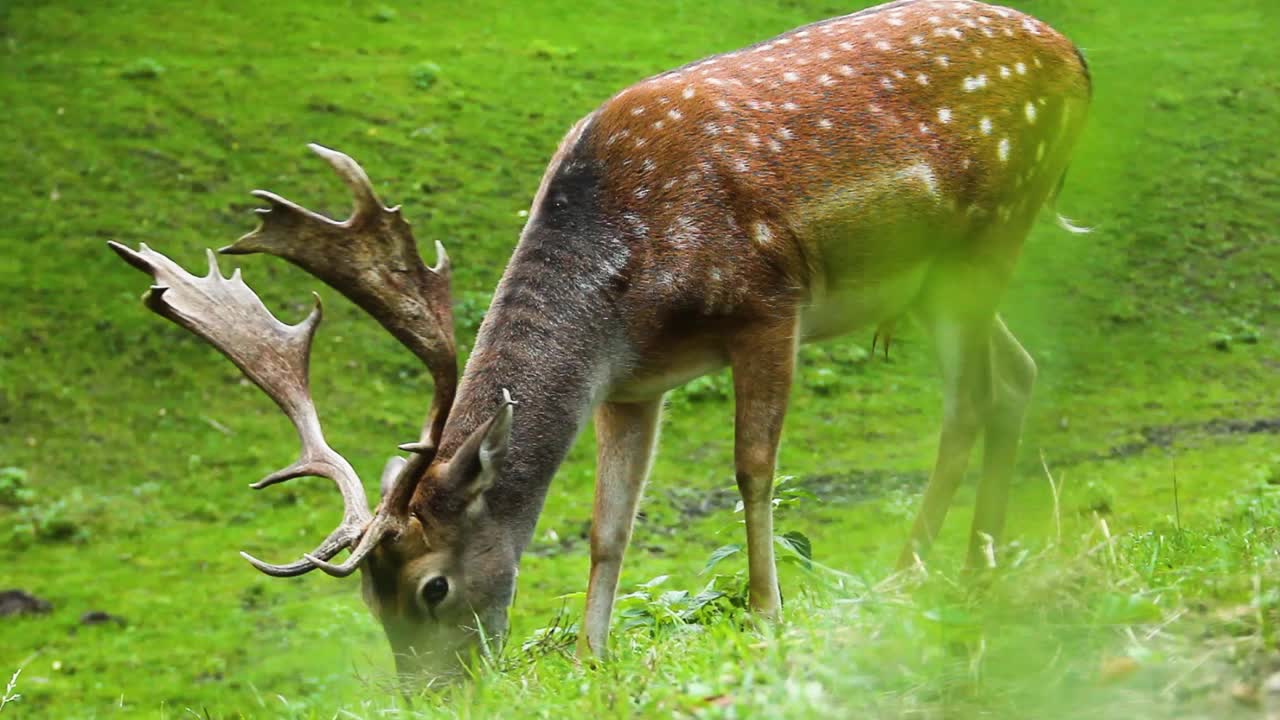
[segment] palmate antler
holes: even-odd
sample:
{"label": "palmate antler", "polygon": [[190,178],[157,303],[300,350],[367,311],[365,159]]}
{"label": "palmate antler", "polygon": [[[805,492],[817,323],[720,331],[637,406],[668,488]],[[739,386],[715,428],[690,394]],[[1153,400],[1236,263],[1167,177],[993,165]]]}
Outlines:
{"label": "palmate antler", "polygon": [[402,217],[399,206],[387,208],[378,199],[364,170],[350,156],[313,143],[307,147],[328,162],[352,191],[355,200],[353,214],[341,223],[309,210],[266,190],[251,192],[271,205],[255,211],[261,215],[261,226],[218,252],[226,254],[268,253],[286,259],[333,287],[365,310],[423,361],[434,378],[434,399],[419,442],[435,448],[456,389],[457,371],[450,287],[450,262],[442,244],[435,242],[437,265],[430,269],[423,263],[408,223]]}
{"label": "palmate antler", "polygon": [[[394,474],[376,513],[370,513],[361,482],[349,463],[326,444],[308,388],[310,343],[321,317],[320,304],[302,323],[287,326],[272,315],[236,272],[223,278],[211,251],[209,274],[202,278],[192,276],[171,260],[143,244],[137,252],[112,241],[110,247],[132,265],[151,274],[156,281],[143,300],[149,308],[203,338],[230,359],[282,409],[296,427],[302,447],[299,461],[252,484],[256,490],[303,475],[327,477],[336,483],[344,499],[343,521],[313,552],[290,564],[274,565],[242,553],[258,570],[273,576],[296,576],[318,568],[334,576],[349,576],[384,538],[396,535],[404,525],[415,484],[431,461],[456,390],[456,358],[449,287],[449,263],[442,246],[437,242],[438,266],[428,269],[418,255],[415,241],[398,208],[385,208],[378,200],[364,171],[350,156],[313,144],[309,147],[331,164],[356,195],[355,211],[349,219],[338,223],[266,191],[253,191],[272,205],[262,210],[262,226],[221,251],[230,254],[266,252],[285,258],[317,276],[365,309],[426,364],[435,381],[434,400],[418,442],[400,446],[414,453],[407,462],[397,458],[388,464],[383,476]],[[352,547],[351,555],[340,565],[328,562],[344,548]]]}

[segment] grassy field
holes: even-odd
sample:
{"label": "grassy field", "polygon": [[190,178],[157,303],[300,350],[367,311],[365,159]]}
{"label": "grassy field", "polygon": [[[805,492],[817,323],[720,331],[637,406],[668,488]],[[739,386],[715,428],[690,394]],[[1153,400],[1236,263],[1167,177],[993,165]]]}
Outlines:
{"label": "grassy field", "polygon": [[[250,188],[269,188],[313,208],[344,213],[344,188],[302,145],[315,140],[355,155],[387,201],[403,203],[421,241],[444,240],[454,261],[460,340],[466,349],[515,240],[544,165],[567,126],[617,89],[652,73],[863,5],[816,0],[757,3],[467,2],[94,3],[0,1],[0,97],[5,97],[0,238],[0,537],[7,550],[0,589],[21,588],[53,603],[50,613],[0,618],[0,676],[20,671],[0,715],[18,718],[211,717],[612,717],[1211,718],[1259,716],[1266,678],[1280,667],[1280,340],[1275,319],[1280,308],[1280,44],[1264,30],[1278,20],[1267,0],[1228,0],[1170,8],[1143,0],[1024,0],[1015,4],[1058,27],[1085,48],[1096,80],[1096,103],[1060,208],[1097,231],[1069,236],[1045,221],[1033,234],[1003,313],[1042,368],[1010,516],[1014,563],[976,584],[958,576],[972,489],[964,490],[927,576],[889,577],[934,449],[940,398],[929,349],[916,329],[902,328],[889,361],[868,357],[869,336],[804,350],[779,468],[790,478],[778,529],[807,535],[815,562],[784,565],[785,624],[755,629],[739,610],[744,557],[736,552],[704,572],[712,552],[742,539],[734,502],[728,380],[716,375],[675,394],[625,574],[613,663],[584,668],[567,653],[586,581],[593,441],[583,436],[557,478],[522,574],[511,642],[474,683],[404,705],[389,686],[390,655],[355,586],[317,574],[286,582],[260,576],[235,555],[240,548],[279,561],[307,549],[337,521],[338,499],[324,481],[302,482],[254,494],[246,484],[292,459],[297,447],[288,423],[216,353],[139,306],[144,280],[105,249],[105,241],[146,242],[189,265],[252,228]],[[415,360],[353,306],[283,262],[251,256],[239,264],[270,307],[294,321],[316,289],[328,315],[316,343],[312,384],[331,440],[368,478],[398,443],[414,438],[430,390]],[[82,622],[94,610],[119,620]]]}

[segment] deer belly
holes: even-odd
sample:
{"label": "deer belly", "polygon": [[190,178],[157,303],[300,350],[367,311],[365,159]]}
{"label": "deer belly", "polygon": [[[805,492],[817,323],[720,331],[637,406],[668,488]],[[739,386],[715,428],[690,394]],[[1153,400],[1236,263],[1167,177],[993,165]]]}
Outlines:
{"label": "deer belly", "polygon": [[873,278],[857,277],[815,290],[811,293],[811,302],[800,313],[801,342],[823,340],[896,319],[909,311],[923,284],[928,268],[926,263],[892,275]]}
{"label": "deer belly", "polygon": [[921,290],[939,245],[955,241],[945,218],[926,214],[933,208],[920,207],[918,216],[909,220],[877,224],[860,217],[844,218],[839,216],[817,219],[809,225],[806,239],[810,256],[816,259],[812,283],[809,289],[809,301],[800,314],[801,341],[826,339],[895,319],[908,312]]}
{"label": "deer belly", "polygon": [[655,346],[666,350],[655,352],[647,359],[640,362],[627,377],[610,388],[606,398],[613,402],[640,402],[653,399],[696,378],[725,367],[729,362],[721,344],[712,342],[685,342],[675,341],[670,343],[659,343]]}

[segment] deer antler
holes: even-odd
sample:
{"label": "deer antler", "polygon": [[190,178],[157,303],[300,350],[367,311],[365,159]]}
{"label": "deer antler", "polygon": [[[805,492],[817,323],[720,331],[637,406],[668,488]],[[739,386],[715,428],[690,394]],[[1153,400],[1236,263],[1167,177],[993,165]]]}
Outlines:
{"label": "deer antler", "polygon": [[[261,226],[220,251],[227,254],[270,253],[296,264],[334,288],[372,315],[426,365],[434,380],[434,399],[418,441],[400,447],[415,454],[406,462],[396,464],[394,477],[384,478],[385,493],[376,514],[370,515],[359,480],[348,462],[325,444],[307,386],[307,369],[311,336],[320,317],[319,308],[304,322],[292,327],[277,321],[238,276],[223,279],[210,253],[210,275],[195,279],[170,260],[143,245],[138,252],[112,242],[111,247],[127,261],[154,276],[157,282],[147,297],[147,306],[209,341],[277,402],[297,427],[303,448],[299,461],[253,485],[256,489],[299,476],[318,475],[333,478],[342,492],[346,508],[343,521],[314,552],[289,565],[272,565],[243,554],[255,567],[271,575],[292,576],[318,568],[334,576],[349,576],[383,538],[397,534],[404,524],[415,485],[433,459],[457,386],[456,346],[453,332],[449,260],[441,243],[436,243],[437,265],[430,269],[423,263],[408,223],[398,209],[383,206],[363,169],[349,156],[313,143],[309,148],[328,162],[351,189],[355,200],[352,216],[340,222],[308,210],[273,193],[256,189],[253,194],[271,205],[260,209]],[[343,564],[328,561],[345,547],[353,548]]]}
{"label": "deer antler", "polygon": [[271,192],[256,190],[251,194],[268,202],[270,207],[256,210],[261,216],[261,226],[220,251],[228,254],[269,253],[286,259],[327,283],[364,309],[423,361],[434,379],[434,399],[415,450],[428,452],[436,447],[456,391],[457,367],[450,290],[450,263],[442,245],[436,242],[437,265],[429,269],[422,261],[408,222],[401,216],[399,206],[386,208],[376,195],[364,170],[350,156],[312,143],[308,147],[332,166],[354,195],[354,211],[347,220],[339,222],[306,209]]}
{"label": "deer antler", "polygon": [[[201,337],[227,357],[280,407],[296,427],[301,445],[299,460],[251,485],[255,490],[302,476],[328,477],[337,485],[344,502],[343,520],[313,552],[290,564],[274,565],[241,553],[254,566],[268,575],[289,577],[302,574],[315,568],[358,540],[365,546],[377,541],[366,530],[372,519],[360,479],[346,459],[327,446],[309,390],[308,372],[311,343],[322,314],[318,296],[311,315],[294,326],[277,320],[235,271],[229,279],[222,275],[212,251],[208,251],[209,273],[197,278],[162,254],[142,243],[137,251],[112,241],[108,245],[127,262],[152,276],[155,282],[144,297],[146,307]],[[369,548],[348,560],[353,570]]]}

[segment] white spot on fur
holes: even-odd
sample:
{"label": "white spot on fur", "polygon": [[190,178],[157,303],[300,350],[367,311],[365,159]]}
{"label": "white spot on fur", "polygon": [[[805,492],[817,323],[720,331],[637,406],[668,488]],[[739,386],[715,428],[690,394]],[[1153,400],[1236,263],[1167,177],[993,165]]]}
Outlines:
{"label": "white spot on fur", "polygon": [[679,216],[667,230],[667,236],[670,242],[677,247],[686,248],[698,243],[700,236],[692,219],[686,216]]}
{"label": "white spot on fur", "polygon": [[668,113],[669,117],[674,120],[679,120],[683,118],[682,114],[679,110],[672,108]]}
{"label": "white spot on fur", "polygon": [[1035,124],[1037,116],[1037,111],[1034,103],[1030,102],[1027,102],[1024,109],[1027,119],[1030,124]]}
{"label": "white spot on fur", "polygon": [[798,106],[793,102],[787,101],[782,104],[782,109],[789,111],[794,111],[798,110]]}
{"label": "white spot on fur", "polygon": [[1000,77],[1006,79],[1012,76],[1012,72],[1008,66],[1002,65],[999,68],[999,73]]}
{"label": "white spot on fur", "polygon": [[796,73],[791,71],[786,71],[788,72],[784,72],[782,77],[784,81],[789,82],[794,82],[798,81],[799,77]]}
{"label": "white spot on fur", "polygon": [[829,119],[825,118],[820,118],[817,122],[818,127],[825,130],[831,129],[833,125]]}
{"label": "white spot on fur", "polygon": [[842,75],[849,77],[853,75],[854,71],[852,67],[848,65],[840,65],[836,70]]}
{"label": "white spot on fur", "polygon": [[951,109],[946,107],[938,109],[938,118],[941,123],[946,124],[951,121],[952,113]]}
{"label": "white spot on fur", "polygon": [[929,85],[929,76],[923,73],[919,73],[916,77],[916,80],[920,85],[925,86]]}
{"label": "white spot on fur", "polygon": [[980,118],[979,127],[983,135],[990,135],[993,130],[993,123],[991,119],[987,117]]}
{"label": "white spot on fur", "polygon": [[695,88],[691,85],[685,87],[682,93],[682,97],[685,99],[692,99],[695,95]]}
{"label": "white spot on fur", "polygon": [[966,77],[963,82],[964,89],[968,92],[973,92],[987,86],[987,79],[986,75],[981,74],[973,77]]}
{"label": "white spot on fur", "polygon": [[631,109],[631,115],[636,116],[643,114],[647,109],[643,106],[636,106]]}
{"label": "white spot on fur", "polygon": [[1027,74],[1027,68],[1024,62],[1017,62],[1014,67],[1016,71],[1019,75],[1023,75]]}
{"label": "white spot on fur", "polygon": [[830,86],[835,84],[834,78],[827,74],[823,74],[818,77],[818,81],[820,85],[826,86]]}
{"label": "white spot on fur", "polygon": [[632,212],[624,213],[624,220],[635,230],[637,234],[644,235],[648,234],[648,227],[639,214]]}
{"label": "white spot on fur", "polygon": [[753,236],[756,243],[763,246],[771,244],[774,238],[771,228],[765,222],[757,222],[754,226],[754,231]]}
{"label": "white spot on fur", "polygon": [[944,68],[949,67],[950,64],[949,57],[945,55],[940,55],[935,58],[935,62],[940,66]]}
{"label": "white spot on fur", "polygon": [[1003,162],[1007,162],[1010,156],[1011,144],[1009,138],[1005,137],[998,142],[997,152],[999,159]]}

